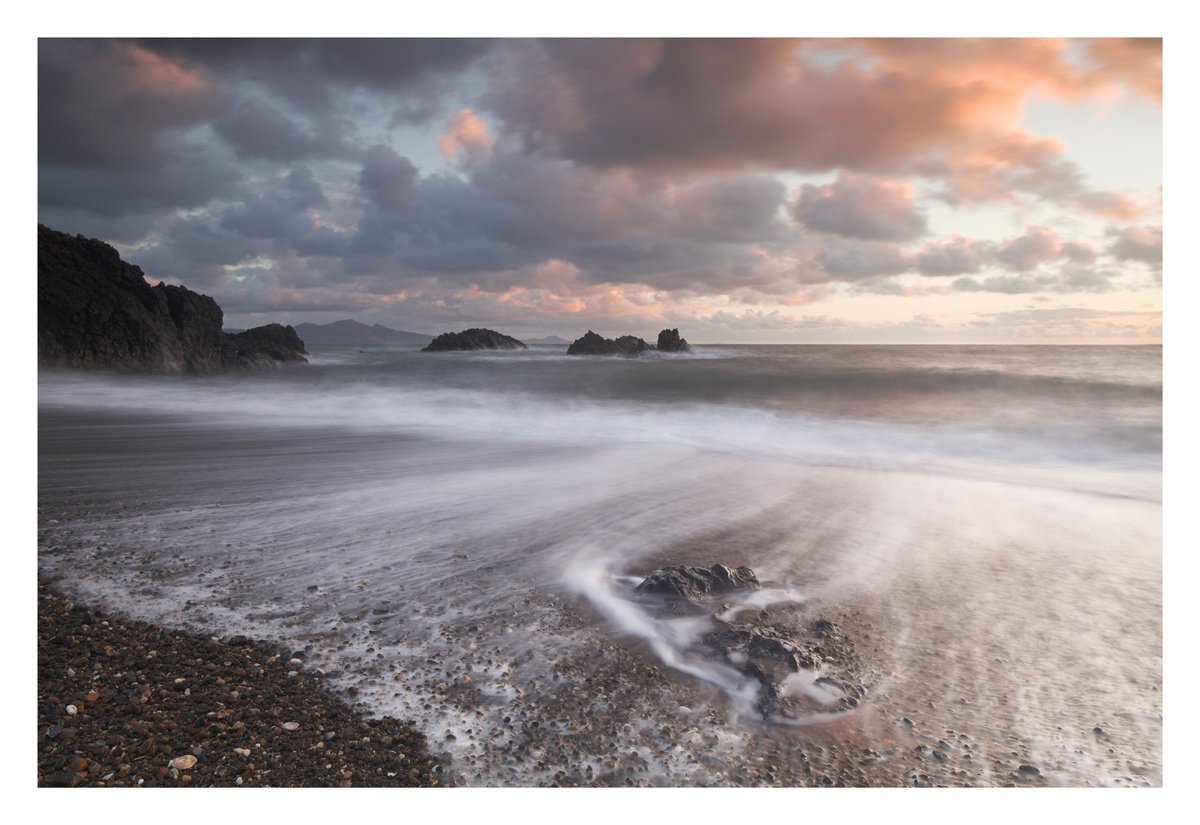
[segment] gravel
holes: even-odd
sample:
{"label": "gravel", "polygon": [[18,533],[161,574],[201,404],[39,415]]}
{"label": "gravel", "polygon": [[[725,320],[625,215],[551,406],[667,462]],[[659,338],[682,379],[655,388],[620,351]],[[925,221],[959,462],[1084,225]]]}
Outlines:
{"label": "gravel", "polygon": [[370,719],[348,707],[324,685],[320,674],[296,667],[294,653],[241,637],[226,642],[112,616],[71,602],[48,580],[38,584],[38,786],[329,787],[435,787],[450,784],[442,766],[428,755],[426,739],[409,724],[389,717]]}

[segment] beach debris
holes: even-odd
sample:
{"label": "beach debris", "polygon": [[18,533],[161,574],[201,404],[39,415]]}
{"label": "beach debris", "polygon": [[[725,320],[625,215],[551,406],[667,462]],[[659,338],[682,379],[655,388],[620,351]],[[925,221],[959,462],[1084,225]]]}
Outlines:
{"label": "beach debris", "polygon": [[176,757],[170,760],[168,764],[168,769],[177,769],[186,770],[192,768],[198,761],[196,756],[191,754],[187,754],[182,756]]}

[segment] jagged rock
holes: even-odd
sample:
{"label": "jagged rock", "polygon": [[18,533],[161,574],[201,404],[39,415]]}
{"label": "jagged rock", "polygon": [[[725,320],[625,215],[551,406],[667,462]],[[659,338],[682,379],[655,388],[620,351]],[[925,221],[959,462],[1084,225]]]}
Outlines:
{"label": "jagged rock", "polygon": [[758,684],[754,707],[764,720],[801,718],[808,715],[853,710],[866,694],[866,685],[844,673],[854,660],[853,646],[840,633],[838,626],[821,617],[811,622],[807,631],[800,622],[776,623],[766,611],[750,610],[753,617],[745,621],[729,617],[746,616],[746,610],[713,609],[718,596],[761,587],[755,572],[749,567],[732,568],[717,563],[711,567],[669,566],[657,569],[636,586],[635,593],[654,606],[654,611],[664,618],[691,617],[708,612],[707,626],[688,653],[729,666]]}
{"label": "jagged rock", "polygon": [[222,368],[222,311],[213,299],[182,287],[160,284],[151,288],[139,268],[122,261],[114,248],[98,240],[69,235],[38,225],[38,330],[39,366],[48,367],[117,369],[125,371],[210,373]]}
{"label": "jagged rock", "polygon": [[617,355],[629,357],[638,355],[647,351],[651,351],[655,348],[642,339],[631,335],[622,336],[615,339],[606,339],[590,330],[586,334],[570,344],[567,350],[567,355]]}
{"label": "jagged rock", "polygon": [[101,369],[138,372],[207,374],[231,366],[255,366],[305,360],[303,344],[290,329],[271,324],[233,336],[222,333],[223,312],[212,298],[180,286],[147,283],[140,268],[123,261],[113,247],[99,240],[70,235],[38,225],[38,334],[39,366],[50,368]]}
{"label": "jagged rock", "polygon": [[222,354],[222,364],[227,367],[274,367],[289,363],[306,363],[304,343],[291,326],[273,323],[234,334],[225,333]]}
{"label": "jagged rock", "polygon": [[690,352],[691,348],[685,339],[681,338],[677,329],[664,329],[659,332],[657,343],[657,349],[662,352]]}
{"label": "jagged rock", "polygon": [[731,592],[741,589],[758,589],[759,583],[752,569],[744,566],[736,569],[720,564],[715,564],[709,568],[682,566],[670,566],[656,569],[634,589],[637,594],[659,596],[674,600],[681,600],[691,605],[703,607],[708,596]]}
{"label": "jagged rock", "polygon": [[621,336],[615,339],[607,339],[590,330],[586,334],[570,344],[567,350],[568,355],[618,355],[628,357],[638,356],[646,352],[660,351],[667,352],[690,352],[691,348],[684,339],[680,338],[677,329],[664,329],[659,333],[657,346],[648,343],[643,339],[630,335]]}
{"label": "jagged rock", "polygon": [[422,352],[476,350],[502,350],[527,349],[526,344],[516,339],[489,329],[473,328],[459,333],[449,332],[439,335],[427,346],[422,349]]}

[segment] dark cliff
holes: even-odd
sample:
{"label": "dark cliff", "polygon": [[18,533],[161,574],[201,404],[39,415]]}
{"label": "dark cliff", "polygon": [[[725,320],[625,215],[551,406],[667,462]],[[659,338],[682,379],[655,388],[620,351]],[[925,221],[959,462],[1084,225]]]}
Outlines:
{"label": "dark cliff", "polygon": [[[305,360],[303,344],[292,331],[290,342],[276,332],[253,335],[254,329],[233,337],[222,332],[223,311],[211,297],[195,293],[185,287],[162,284],[150,287],[139,267],[123,262],[114,248],[100,241],[58,232],[38,225],[38,335],[39,367],[101,369],[138,372],[207,374],[226,367],[259,366]],[[257,328],[266,331],[279,325]]]}

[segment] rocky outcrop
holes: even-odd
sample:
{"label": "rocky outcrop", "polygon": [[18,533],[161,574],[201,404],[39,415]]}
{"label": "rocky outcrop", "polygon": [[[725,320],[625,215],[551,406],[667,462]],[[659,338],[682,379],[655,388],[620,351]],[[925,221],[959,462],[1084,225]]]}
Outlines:
{"label": "rocky outcrop", "polygon": [[724,594],[743,589],[758,589],[759,583],[752,569],[744,566],[734,569],[721,564],[714,564],[709,568],[682,566],[669,566],[655,570],[634,589],[637,594],[664,597],[668,600],[681,600],[691,606],[703,607],[709,596]]}
{"label": "rocky outcrop", "polygon": [[[753,705],[764,719],[797,719],[814,714],[826,714],[855,709],[866,693],[866,686],[854,677],[840,675],[854,664],[854,649],[835,624],[821,617],[806,627],[795,621],[777,622],[788,614],[784,609],[775,616],[758,606],[738,605],[737,593],[761,588],[753,569],[716,564],[710,567],[669,566],[654,570],[634,589],[641,602],[666,619],[709,613],[708,625],[688,653],[732,668],[760,685]],[[733,595],[733,608],[724,600]]]}
{"label": "rocky outcrop", "polygon": [[222,365],[231,368],[270,368],[292,363],[307,363],[305,345],[291,326],[273,323],[234,334],[225,333],[222,351]]}
{"label": "rocky outcrop", "polygon": [[40,367],[103,368],[129,371],[210,373],[222,368],[222,311],[213,299],[182,287],[160,284],[151,288],[139,268],[122,261],[114,248],[98,240],[64,234],[39,225],[38,232],[38,333]]}
{"label": "rocky outcrop", "polygon": [[659,332],[657,343],[657,350],[661,352],[690,352],[691,348],[685,339],[681,338],[677,329],[665,329]]}
{"label": "rocky outcrop", "polygon": [[590,330],[567,348],[567,355],[596,355],[632,357],[655,351],[672,352],[690,352],[691,348],[684,339],[680,338],[677,329],[660,331],[658,338],[658,345],[649,344],[645,340],[635,336],[627,335],[612,339],[607,339]]}
{"label": "rocky outcrop", "polygon": [[607,339],[589,330],[586,334],[569,345],[567,355],[617,355],[629,357],[640,355],[644,352],[653,350],[655,348],[642,339],[631,335],[622,336],[616,339]]}
{"label": "rocky outcrop", "polygon": [[427,346],[422,349],[423,352],[450,351],[504,350],[527,349],[526,344],[516,339],[489,329],[473,328],[456,333],[449,332],[439,335]]}
{"label": "rocky outcrop", "polygon": [[294,334],[290,343],[268,327],[229,336],[222,332],[223,311],[211,297],[198,294],[182,286],[147,283],[140,268],[123,261],[113,247],[98,240],[65,234],[38,225],[38,336],[39,366],[50,368],[105,369],[134,372],[207,374],[232,366],[248,366],[303,361],[304,346]]}
{"label": "rocky outcrop", "polygon": [[806,715],[851,710],[857,706],[866,693],[866,687],[852,678],[840,678],[822,670],[827,657],[833,662],[843,657],[842,652],[833,646],[828,639],[822,642],[796,631],[769,625],[740,624],[734,625],[719,624],[717,628],[704,635],[701,641],[708,655],[731,665],[740,673],[757,681],[760,686],[755,705],[764,718],[799,718]]}

